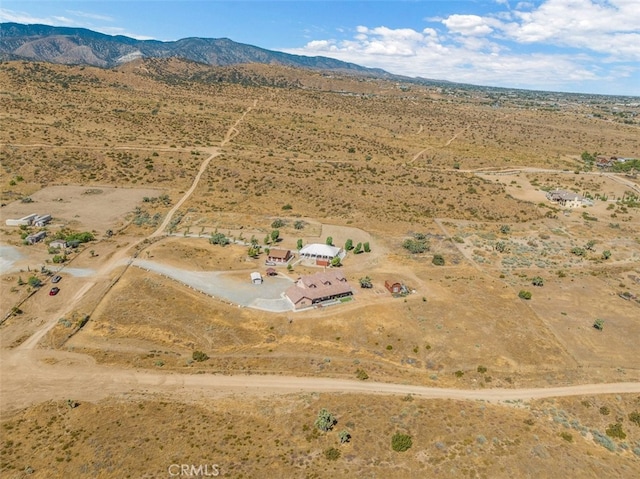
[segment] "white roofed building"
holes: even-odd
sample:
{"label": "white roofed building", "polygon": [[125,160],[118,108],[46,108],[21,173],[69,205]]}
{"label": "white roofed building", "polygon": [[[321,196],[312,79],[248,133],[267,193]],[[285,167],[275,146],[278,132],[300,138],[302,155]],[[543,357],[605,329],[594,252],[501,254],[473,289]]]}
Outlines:
{"label": "white roofed building", "polygon": [[300,258],[315,261],[316,264],[323,266],[328,266],[335,257],[340,257],[341,259],[344,257],[344,253],[341,248],[325,244],[313,243],[304,246],[299,253]]}

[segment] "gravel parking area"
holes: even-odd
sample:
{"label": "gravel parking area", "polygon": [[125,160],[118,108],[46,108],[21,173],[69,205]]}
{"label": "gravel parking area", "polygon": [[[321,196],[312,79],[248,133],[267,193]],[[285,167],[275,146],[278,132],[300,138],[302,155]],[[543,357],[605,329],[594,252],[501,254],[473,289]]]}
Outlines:
{"label": "gravel parking area", "polygon": [[133,265],[143,269],[157,273],[173,279],[211,296],[221,298],[242,306],[274,312],[281,312],[293,310],[291,304],[283,295],[284,291],[292,284],[291,280],[280,276],[270,277],[264,276],[263,284],[252,284],[247,271],[246,280],[238,279],[237,272],[233,274],[222,272],[201,272],[184,270],[152,261],[136,259]]}

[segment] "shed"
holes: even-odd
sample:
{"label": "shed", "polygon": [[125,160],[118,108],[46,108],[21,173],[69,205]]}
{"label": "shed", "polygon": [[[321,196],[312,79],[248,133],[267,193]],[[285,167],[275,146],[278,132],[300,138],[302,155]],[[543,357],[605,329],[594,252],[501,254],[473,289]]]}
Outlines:
{"label": "shed", "polygon": [[266,275],[269,276],[276,276],[277,274],[276,270],[273,268],[267,268],[266,271]]}
{"label": "shed", "polygon": [[258,272],[252,272],[250,275],[252,283],[255,284],[261,284],[263,281],[263,279],[260,273]]}
{"label": "shed", "polygon": [[402,292],[403,288],[402,283],[396,281],[390,280],[386,280],[385,282],[385,286],[387,290],[393,294],[399,294]]}

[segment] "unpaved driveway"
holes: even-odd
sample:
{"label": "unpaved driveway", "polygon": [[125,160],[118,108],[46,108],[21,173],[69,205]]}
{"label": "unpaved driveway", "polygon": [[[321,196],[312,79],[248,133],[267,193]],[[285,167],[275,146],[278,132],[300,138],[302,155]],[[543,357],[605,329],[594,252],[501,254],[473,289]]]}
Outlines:
{"label": "unpaved driveway", "polygon": [[288,300],[282,297],[284,291],[292,284],[291,280],[282,276],[264,277],[263,284],[251,284],[249,272],[239,278],[238,273],[190,271],[147,260],[136,259],[133,264],[145,270],[152,271],[180,282],[213,297],[222,298],[238,305],[277,312],[291,311],[292,305]]}

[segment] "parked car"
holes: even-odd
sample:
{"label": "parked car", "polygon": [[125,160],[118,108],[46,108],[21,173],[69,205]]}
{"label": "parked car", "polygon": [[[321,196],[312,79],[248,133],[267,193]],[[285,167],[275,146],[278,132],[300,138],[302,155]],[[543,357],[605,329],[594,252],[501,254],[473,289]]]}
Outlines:
{"label": "parked car", "polygon": [[60,290],[60,288],[56,287],[52,287],[49,293],[50,296],[54,296],[57,295]]}
{"label": "parked car", "polygon": [[276,263],[272,261],[265,261],[265,265],[270,266],[276,266]]}
{"label": "parked car", "polygon": [[54,277],[53,275],[51,282],[53,283],[57,283],[63,278],[59,275],[55,275]]}

